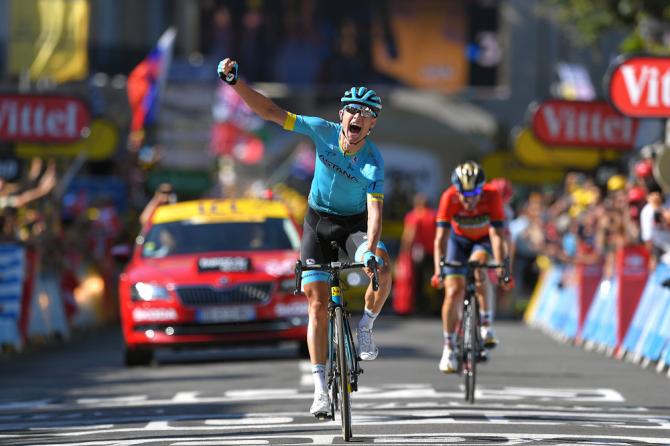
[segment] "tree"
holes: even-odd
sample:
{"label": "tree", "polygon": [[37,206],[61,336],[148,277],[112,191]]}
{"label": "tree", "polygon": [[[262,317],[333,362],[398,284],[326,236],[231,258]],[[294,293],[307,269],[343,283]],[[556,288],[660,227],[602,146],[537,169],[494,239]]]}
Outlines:
{"label": "tree", "polygon": [[627,32],[627,36],[623,41],[620,48],[622,53],[643,53],[661,55],[670,55],[670,2],[666,0],[548,0],[548,10],[556,20],[564,26],[573,31],[573,35],[579,43],[588,45],[594,43],[602,35],[608,32],[616,30]]}

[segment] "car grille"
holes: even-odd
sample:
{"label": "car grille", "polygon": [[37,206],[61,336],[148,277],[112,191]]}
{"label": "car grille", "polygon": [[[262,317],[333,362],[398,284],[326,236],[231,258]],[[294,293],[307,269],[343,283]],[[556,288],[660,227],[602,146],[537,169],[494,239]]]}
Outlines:
{"label": "car grille", "polygon": [[188,306],[217,305],[262,304],[268,302],[271,296],[272,283],[266,282],[261,283],[245,283],[222,288],[218,288],[207,286],[177,287],[176,291],[183,304]]}

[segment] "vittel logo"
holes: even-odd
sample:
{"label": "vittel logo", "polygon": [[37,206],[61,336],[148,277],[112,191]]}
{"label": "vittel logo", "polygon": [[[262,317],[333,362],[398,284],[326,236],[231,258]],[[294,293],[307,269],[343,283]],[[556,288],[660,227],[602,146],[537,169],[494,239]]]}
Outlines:
{"label": "vittel logo", "polygon": [[634,57],[624,60],[619,60],[612,70],[608,80],[608,91],[612,104],[625,115],[635,117],[667,117],[670,112],[670,58],[654,57]]}
{"label": "vittel logo", "polygon": [[23,142],[72,142],[81,138],[90,121],[89,111],[81,101],[74,98],[51,96],[30,96],[13,95],[9,96],[0,96],[0,140]]}
{"label": "vittel logo", "polygon": [[534,111],[532,120],[534,132],[538,139],[548,145],[567,146],[577,146],[603,148],[629,149],[634,145],[637,129],[637,121],[628,117],[623,116],[604,101],[585,102],[581,101],[549,100],[537,105]]}

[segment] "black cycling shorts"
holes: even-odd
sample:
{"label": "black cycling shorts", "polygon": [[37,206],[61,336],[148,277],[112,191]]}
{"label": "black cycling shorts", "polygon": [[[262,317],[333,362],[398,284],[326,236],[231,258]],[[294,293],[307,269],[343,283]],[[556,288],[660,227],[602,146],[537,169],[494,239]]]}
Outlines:
{"label": "black cycling shorts", "polygon": [[[362,261],[362,255],[367,249],[367,212],[349,216],[340,216],[317,211],[308,206],[304,221],[300,257],[302,262],[307,265],[314,264],[323,264],[341,260],[345,257],[350,261]],[[319,271],[305,271],[303,275],[303,284],[318,281],[328,281],[329,277],[327,273]],[[331,241],[337,242],[337,250],[333,251]],[[378,244],[378,248],[387,250],[381,240]]]}

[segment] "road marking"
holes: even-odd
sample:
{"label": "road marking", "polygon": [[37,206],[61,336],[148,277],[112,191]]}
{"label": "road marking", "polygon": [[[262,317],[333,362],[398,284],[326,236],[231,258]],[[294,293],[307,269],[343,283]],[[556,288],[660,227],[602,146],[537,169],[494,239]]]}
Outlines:
{"label": "road marking", "polygon": [[[440,440],[440,444],[459,444],[476,445],[505,444],[510,445],[534,442],[541,444],[559,442],[563,441],[567,444],[572,445],[580,443],[603,445],[668,444],[668,437],[613,436],[609,435],[509,433],[499,434],[489,434],[477,432],[466,433],[422,432],[414,434],[385,434],[377,436],[355,435],[353,440],[384,444],[434,444],[433,440]],[[168,444],[172,446],[216,445],[241,444],[270,444],[273,439],[283,442],[290,441],[294,444],[298,441],[302,444],[325,445],[341,441],[341,436],[337,434],[323,435],[301,435],[289,433],[287,435],[275,434],[241,435],[228,437],[224,440],[216,438],[209,439],[201,436],[195,437],[163,437],[120,440],[103,440],[81,441],[74,443],[39,443],[43,446],[138,446],[155,443]]]}
{"label": "road marking", "polygon": [[[488,424],[499,424],[525,426],[587,425],[607,428],[670,431],[670,416],[663,416],[644,414],[591,412],[505,410],[496,410],[467,405],[461,408],[448,408],[441,410],[384,410],[375,412],[368,409],[364,415],[354,407],[353,422],[358,426],[447,425],[456,424],[461,425],[476,424],[484,426]],[[128,426],[131,422],[140,423],[152,415],[140,414],[134,419],[125,418],[117,421],[125,425],[112,425],[80,426],[72,425],[70,421],[58,424],[50,421],[51,427],[39,427],[34,423],[0,425],[0,430],[22,430],[29,429],[42,432],[46,435],[63,436],[83,436],[103,433],[162,431],[170,430],[191,431],[221,431],[247,429],[260,429],[275,430],[285,428],[307,428],[313,430],[331,429],[340,425],[336,420],[317,424],[304,412],[245,413],[228,415],[223,417],[210,414],[191,414],[165,417],[152,420],[140,426]],[[201,423],[193,425],[193,421]]]}
{"label": "road marking", "polygon": [[198,440],[191,442],[191,441],[172,443],[172,446],[215,446],[238,445],[265,445],[271,443],[267,440],[261,440],[252,439],[248,440],[220,440],[204,441]]}
{"label": "road marking", "polygon": [[[103,398],[104,397],[75,399],[76,404],[102,408],[156,406],[205,403],[237,403],[261,401],[310,400],[314,397],[312,392],[300,393],[300,389],[291,388],[277,389],[248,389],[225,391],[222,396],[211,395],[203,396],[198,392],[189,391],[179,392],[169,399],[151,399],[146,395],[137,395]],[[601,388],[595,389],[586,388],[580,389],[505,387],[493,388],[478,386],[476,392],[476,401],[516,401],[533,399],[541,402],[602,403],[614,403],[626,401],[624,397],[614,389]],[[427,384],[408,383],[404,384],[385,385],[377,387],[361,386],[358,391],[352,395],[352,401],[357,402],[364,400],[438,399],[443,400],[462,400],[464,392],[458,391],[448,392],[440,391]],[[0,410],[6,409],[46,407],[53,408],[72,407],[65,403],[56,403],[45,400],[35,407],[35,402],[25,402],[9,403],[6,407],[0,406]]]}
{"label": "road marking", "polygon": [[246,416],[241,418],[212,419],[203,420],[206,425],[216,426],[237,425],[249,425],[272,424],[286,424],[293,423],[294,419],[293,417],[250,417]]}
{"label": "road marking", "polygon": [[147,395],[130,395],[128,396],[111,397],[85,398],[80,398],[76,400],[78,404],[87,405],[93,405],[97,406],[101,404],[112,404],[116,403],[123,406],[127,404],[129,405],[138,403],[140,404],[149,399]]}
{"label": "road marking", "polygon": [[26,401],[10,402],[6,402],[0,403],[0,410],[6,410],[29,409],[35,409],[44,407],[50,404],[54,400],[48,399],[44,399],[42,400]]}
{"label": "road marking", "polygon": [[172,401],[176,402],[185,403],[192,403],[197,402],[197,395],[201,392],[194,391],[190,391],[188,392],[178,392],[172,399]]}

